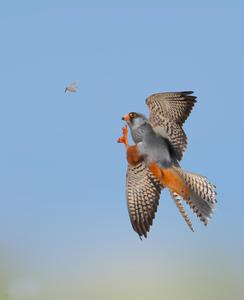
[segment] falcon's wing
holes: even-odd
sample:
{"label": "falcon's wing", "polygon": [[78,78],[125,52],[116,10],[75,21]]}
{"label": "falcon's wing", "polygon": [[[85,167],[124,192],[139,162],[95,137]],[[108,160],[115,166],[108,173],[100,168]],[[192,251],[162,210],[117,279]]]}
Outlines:
{"label": "falcon's wing", "polygon": [[143,161],[135,166],[128,165],[126,181],[126,186],[127,202],[128,210],[131,222],[133,229],[137,232],[140,237],[142,236],[147,237],[147,234],[149,231],[156,213],[162,187],[159,182],[149,170]]}
{"label": "falcon's wing", "polygon": [[[196,102],[196,97],[191,95],[194,92],[190,91],[185,91],[181,92],[175,92],[157,93],[150,96],[146,99],[146,103],[149,108],[150,114],[149,118],[151,123],[154,125],[154,115],[159,115],[176,123],[182,126],[185,121],[189,115],[193,107]],[[157,124],[157,119],[155,121]]]}
{"label": "falcon's wing", "polygon": [[176,156],[177,160],[181,160],[185,149],[187,145],[187,137],[182,127],[183,124],[189,115],[196,101],[196,97],[190,95],[194,92],[188,91],[183,92],[174,92],[153,94],[146,99],[146,103],[149,108],[149,121],[152,125],[155,131],[156,132],[165,138],[169,140]]}

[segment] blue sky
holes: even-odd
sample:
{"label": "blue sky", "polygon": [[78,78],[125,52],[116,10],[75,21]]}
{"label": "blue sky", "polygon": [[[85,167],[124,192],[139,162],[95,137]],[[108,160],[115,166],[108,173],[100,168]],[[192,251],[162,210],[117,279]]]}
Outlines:
{"label": "blue sky", "polygon": [[[1,136],[0,159],[1,204],[0,219],[0,245],[4,270],[2,275],[7,285],[18,277],[24,280],[36,274],[40,275],[38,286],[45,286],[45,277],[61,283],[60,272],[70,287],[69,291],[76,291],[77,284],[69,282],[70,275],[75,273],[77,278],[104,278],[104,269],[112,274],[119,266],[124,268],[124,274],[131,272],[134,276],[145,271],[139,261],[146,261],[153,274],[152,281],[156,278],[157,268],[175,260],[179,251],[186,262],[200,261],[210,273],[213,265],[230,267],[234,273],[243,262],[242,254],[244,249],[243,230],[243,215],[244,205],[242,192],[243,104],[243,52],[244,4],[239,1],[26,1],[13,1],[2,4],[0,12],[1,52],[1,101],[0,118]],[[205,175],[218,186],[218,208],[207,229],[192,216],[196,232],[192,234],[184,223],[167,192],[163,192],[159,210],[148,239],[141,242],[130,226],[125,199],[125,180],[126,164],[124,148],[116,143],[122,126],[121,116],[130,111],[148,112],[143,100],[154,92],[194,90],[198,102],[185,126],[189,141],[182,165],[185,169]],[[78,82],[77,94],[64,94],[65,85],[74,81]],[[127,264],[134,264],[136,259],[139,269],[126,268]],[[121,277],[113,286],[119,285]],[[104,292],[107,300],[109,294]]]}

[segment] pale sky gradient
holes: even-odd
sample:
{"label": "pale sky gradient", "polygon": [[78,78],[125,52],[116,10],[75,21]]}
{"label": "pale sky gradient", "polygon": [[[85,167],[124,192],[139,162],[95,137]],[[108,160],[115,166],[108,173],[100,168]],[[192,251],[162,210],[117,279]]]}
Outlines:
{"label": "pale sky gradient", "polygon": [[[3,290],[10,284],[9,300],[24,286],[31,293],[44,289],[51,282],[66,282],[69,292],[75,295],[81,281],[87,278],[86,299],[89,299],[89,284],[103,280],[108,274],[114,282],[115,295],[122,295],[123,291],[116,289],[130,273],[133,278],[149,271],[151,283],[171,265],[181,267],[180,260],[193,265],[193,278],[198,274],[196,263],[203,265],[207,273],[217,272],[222,273],[222,268],[237,274],[244,264],[243,213],[244,209],[243,192],[243,120],[244,98],[243,94],[244,46],[243,32],[244,24],[244,1],[6,1],[1,4],[0,15],[1,54],[0,61],[1,102],[0,117],[1,144],[0,151],[0,244]],[[123,127],[121,116],[130,111],[147,112],[144,101],[147,96],[154,92],[194,90],[199,100],[185,126],[189,141],[182,165],[185,169],[205,175],[217,186],[218,206],[214,217],[206,229],[192,214],[195,233],[190,232],[175,207],[167,192],[163,192],[159,209],[148,239],[141,241],[131,228],[125,200],[125,182],[126,164],[124,147],[115,143]],[[65,85],[77,81],[78,92],[74,94],[64,93]],[[105,288],[104,297],[109,300],[109,293]],[[95,292],[99,285],[95,283],[91,290]],[[142,285],[143,293],[147,295],[146,285]],[[36,277],[34,284],[27,281]],[[91,299],[103,299],[100,295]],[[122,275],[117,270],[123,267]],[[134,263],[138,268],[131,269]]]}

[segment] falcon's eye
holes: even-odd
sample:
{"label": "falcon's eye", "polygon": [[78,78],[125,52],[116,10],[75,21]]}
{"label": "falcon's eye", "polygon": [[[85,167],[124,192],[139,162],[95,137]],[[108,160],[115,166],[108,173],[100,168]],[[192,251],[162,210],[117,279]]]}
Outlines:
{"label": "falcon's eye", "polygon": [[129,117],[133,119],[134,118],[136,117],[136,114],[132,112],[132,113],[129,114]]}

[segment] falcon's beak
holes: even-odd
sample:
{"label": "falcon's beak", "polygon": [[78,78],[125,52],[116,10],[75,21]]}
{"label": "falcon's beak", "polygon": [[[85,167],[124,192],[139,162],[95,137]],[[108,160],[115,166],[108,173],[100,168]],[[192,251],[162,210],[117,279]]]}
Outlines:
{"label": "falcon's beak", "polygon": [[130,118],[128,114],[126,116],[125,114],[122,118],[123,121],[128,121]]}

